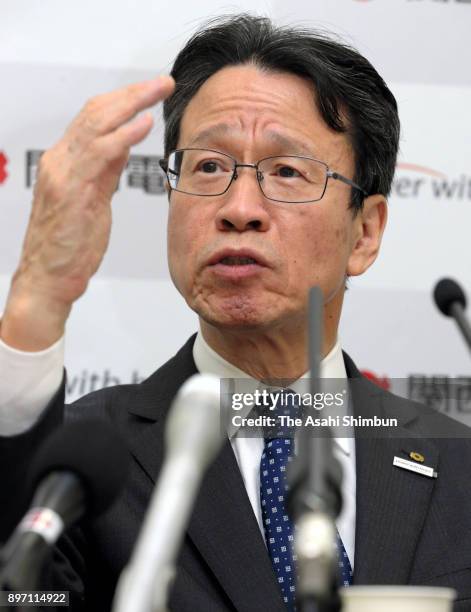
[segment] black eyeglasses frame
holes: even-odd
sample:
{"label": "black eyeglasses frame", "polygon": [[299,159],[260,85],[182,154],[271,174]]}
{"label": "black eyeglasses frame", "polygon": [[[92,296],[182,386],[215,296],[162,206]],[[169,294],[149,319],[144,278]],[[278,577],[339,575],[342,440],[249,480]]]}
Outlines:
{"label": "black eyeglasses frame", "polygon": [[[264,197],[271,201],[290,204],[299,204],[317,202],[321,200],[324,196],[326,191],[329,178],[340,181],[354,189],[363,193],[364,197],[368,197],[369,193],[352,180],[335,171],[332,171],[326,163],[313,157],[297,155],[280,155],[264,157],[253,164],[244,164],[238,163],[236,159],[226,153],[214,149],[196,148],[185,148],[177,149],[170,152],[168,157],[159,160],[159,165],[164,172],[166,176],[170,190],[198,197],[216,197],[224,194],[228,191],[232,184],[238,177],[237,168],[242,168],[246,167],[255,169],[257,182]],[[326,178],[322,194],[319,198],[302,201],[289,201],[272,198],[266,195],[262,186],[263,174],[259,170],[259,164],[268,159],[276,158],[278,157],[290,157],[314,161],[323,165],[326,171]],[[233,169],[232,176],[226,188],[222,192],[215,194],[198,194],[185,191],[172,187],[168,173],[177,174],[168,167],[169,158],[171,154],[187,151],[196,151],[200,150],[220,154],[232,160],[233,164]]]}

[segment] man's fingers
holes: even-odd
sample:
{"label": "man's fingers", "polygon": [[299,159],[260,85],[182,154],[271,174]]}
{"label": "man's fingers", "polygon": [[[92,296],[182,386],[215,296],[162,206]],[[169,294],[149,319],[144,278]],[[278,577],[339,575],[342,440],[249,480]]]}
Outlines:
{"label": "man's fingers", "polygon": [[127,159],[130,147],[142,141],[148,134],[152,128],[153,124],[153,118],[150,111],[142,114],[134,120],[122,126],[115,131],[95,139],[89,144],[86,150],[79,159],[75,172],[83,180],[92,181],[107,173],[112,173],[116,172],[116,166],[113,162]]}
{"label": "man's fingers", "polygon": [[175,84],[173,78],[168,76],[162,76],[155,79],[134,84],[122,89],[118,90],[92,98],[85,106],[69,128],[69,136],[82,142],[98,136],[102,136],[118,128],[131,119],[139,112],[166,98],[173,92]]}
{"label": "man's fingers", "polygon": [[101,140],[106,142],[109,140],[110,143],[115,142],[117,147],[121,149],[127,149],[143,140],[148,135],[154,124],[153,115],[149,112],[145,112],[134,120],[122,126],[110,134],[101,138]]}

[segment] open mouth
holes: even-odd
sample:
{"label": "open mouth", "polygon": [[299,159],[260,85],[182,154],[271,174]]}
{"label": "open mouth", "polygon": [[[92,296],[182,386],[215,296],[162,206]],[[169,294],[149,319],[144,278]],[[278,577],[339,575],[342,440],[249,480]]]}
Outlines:
{"label": "open mouth", "polygon": [[221,259],[218,263],[223,265],[230,266],[241,266],[257,264],[258,262],[254,259],[250,257],[236,256],[226,256]]}
{"label": "open mouth", "polygon": [[214,274],[218,277],[231,281],[239,281],[243,279],[255,277],[267,270],[269,267],[263,256],[250,249],[241,249],[240,251],[233,249],[225,249],[215,253],[208,262],[212,274]]}

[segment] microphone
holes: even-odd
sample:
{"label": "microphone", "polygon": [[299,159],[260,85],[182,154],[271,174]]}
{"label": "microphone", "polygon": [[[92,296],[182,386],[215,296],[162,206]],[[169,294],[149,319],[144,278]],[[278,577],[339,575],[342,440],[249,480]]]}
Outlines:
{"label": "microphone", "polygon": [[[332,433],[329,429],[321,436],[314,435],[304,426],[298,440],[299,453],[291,465],[288,474],[291,489],[288,502],[296,523],[295,548],[298,564],[297,604],[300,611],[330,612],[339,608],[335,573],[336,561],[335,546],[336,538],[335,517],[339,514],[342,504],[341,490],[342,472],[341,467],[333,452],[333,442]],[[310,380],[311,397],[321,390],[320,369],[322,350],[322,332],[323,296],[320,287],[311,287],[309,294],[309,318],[308,325]]]}
{"label": "microphone", "polygon": [[95,517],[107,510],[122,488],[127,474],[128,454],[125,445],[112,428],[101,421],[81,421],[61,427],[48,437],[35,456],[30,479],[31,487],[35,492],[29,509],[0,553],[0,590],[36,590],[42,569],[55,544],[64,531],[83,517]]}
{"label": "microphone", "polygon": [[470,350],[471,350],[471,328],[465,314],[466,303],[466,296],[461,286],[455,281],[449,278],[443,278],[436,285],[433,293],[435,302],[440,311],[446,316],[454,318]]}
{"label": "microphone", "polygon": [[165,435],[166,457],[140,533],[129,564],[122,572],[115,595],[113,610],[117,612],[165,612],[170,583],[174,576],[176,559],[199,487],[205,471],[220,449],[226,433],[221,431],[221,408],[220,380],[211,375],[195,375],[186,381],[179,391],[173,403],[167,421]]}

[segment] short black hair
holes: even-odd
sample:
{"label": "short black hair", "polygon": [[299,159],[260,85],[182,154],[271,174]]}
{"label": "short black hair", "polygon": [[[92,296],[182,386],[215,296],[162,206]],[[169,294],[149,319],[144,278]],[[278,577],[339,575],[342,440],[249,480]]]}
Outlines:
{"label": "short black hair", "polygon": [[[387,196],[390,191],[395,169],[399,140],[400,128],[396,100],[384,81],[369,61],[353,48],[338,40],[331,34],[300,27],[275,26],[269,18],[243,14],[214,18],[192,36],[176,58],[171,73],[177,83],[174,94],[164,102],[165,138],[165,155],[177,147],[182,116],[189,102],[204,82],[223,67],[250,63],[264,70],[290,73],[309,79],[315,88],[315,102],[326,124],[335,131],[344,132],[350,137],[355,156],[355,175],[352,179],[369,194],[379,193]],[[353,190],[351,205],[355,212],[362,207],[364,195],[358,190]]]}

